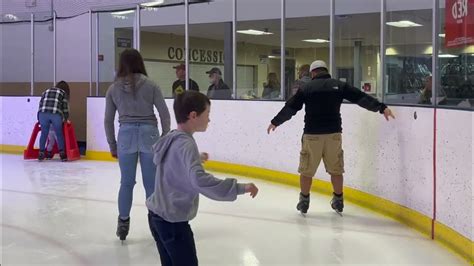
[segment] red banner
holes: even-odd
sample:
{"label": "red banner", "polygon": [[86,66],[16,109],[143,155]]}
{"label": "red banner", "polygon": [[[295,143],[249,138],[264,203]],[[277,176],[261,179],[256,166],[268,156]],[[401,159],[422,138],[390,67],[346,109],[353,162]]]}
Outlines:
{"label": "red banner", "polygon": [[455,47],[462,46],[468,44],[474,44],[474,0],[446,0],[445,19],[445,31],[446,35],[445,42],[446,47]]}

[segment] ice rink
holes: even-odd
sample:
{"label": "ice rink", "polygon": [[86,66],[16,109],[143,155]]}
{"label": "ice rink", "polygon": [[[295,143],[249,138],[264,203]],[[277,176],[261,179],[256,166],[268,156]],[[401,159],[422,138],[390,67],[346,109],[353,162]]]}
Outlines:
{"label": "ice rink", "polygon": [[[313,193],[310,210],[305,219],[295,209],[299,191],[295,188],[239,177],[238,180],[253,182],[259,186],[260,194],[253,200],[248,195],[240,196],[236,202],[215,202],[202,197],[198,217],[191,222],[195,237],[200,265],[420,265],[468,265],[466,261],[423,235],[393,220],[346,202],[344,217],[337,215],[329,206],[330,197]],[[147,210],[144,204],[145,197],[140,175],[138,171],[131,217],[130,233],[123,246],[115,235],[117,215],[117,196],[120,178],[118,164],[113,162],[81,161],[62,163],[57,160],[40,162],[23,160],[21,156],[0,154],[2,174],[1,194],[2,206],[1,265],[159,265],[159,256],[147,224]]]}

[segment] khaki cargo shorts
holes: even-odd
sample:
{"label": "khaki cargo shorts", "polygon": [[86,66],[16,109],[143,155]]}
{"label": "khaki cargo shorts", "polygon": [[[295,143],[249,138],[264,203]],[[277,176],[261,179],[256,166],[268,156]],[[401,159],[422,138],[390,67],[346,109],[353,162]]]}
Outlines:
{"label": "khaki cargo shorts", "polygon": [[313,135],[307,134],[303,135],[302,144],[302,149],[300,153],[300,163],[298,171],[301,175],[309,177],[314,177],[322,158],[327,173],[331,175],[342,175],[344,172],[344,164],[342,144],[342,133],[335,133],[333,134],[323,134]]}

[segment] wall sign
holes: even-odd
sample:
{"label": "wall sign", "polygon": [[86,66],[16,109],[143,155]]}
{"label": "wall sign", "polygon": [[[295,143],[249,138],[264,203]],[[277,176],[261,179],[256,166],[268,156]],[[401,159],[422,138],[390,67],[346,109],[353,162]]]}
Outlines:
{"label": "wall sign", "polygon": [[[189,58],[191,62],[214,63],[222,64],[224,61],[224,55],[223,51],[208,50],[202,49],[191,49],[189,52]],[[168,47],[168,58],[171,60],[176,60],[181,61],[185,59],[185,51],[183,48],[175,47]]]}
{"label": "wall sign", "polygon": [[[272,49],[271,51],[271,55],[278,56],[282,55],[281,54],[281,49]],[[285,56],[289,56],[289,51],[287,50],[285,50]]]}
{"label": "wall sign", "polygon": [[375,94],[376,92],[376,84],[375,80],[364,80],[366,81],[361,81],[361,84],[360,89],[364,92],[368,94]]}
{"label": "wall sign", "polygon": [[122,48],[132,48],[132,40],[128,38],[117,38],[117,47]]}
{"label": "wall sign", "polygon": [[446,0],[445,19],[445,44],[447,48],[462,46],[468,44],[474,44],[474,0]]}

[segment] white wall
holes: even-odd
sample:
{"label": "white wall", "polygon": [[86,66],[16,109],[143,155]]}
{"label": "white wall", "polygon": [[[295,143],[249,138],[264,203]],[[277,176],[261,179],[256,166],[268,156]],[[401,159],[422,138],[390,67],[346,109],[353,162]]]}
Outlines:
{"label": "white wall", "polygon": [[[351,104],[342,105],[345,160],[345,185],[387,199],[417,211],[429,217],[433,215],[433,164],[434,112],[432,108],[392,107],[398,119],[387,123],[380,114],[370,112]],[[272,169],[292,173],[297,172],[300,141],[303,125],[303,112],[301,112],[270,136],[266,135],[266,129],[270,121],[283,105],[281,102],[213,101],[211,109],[211,123],[207,133],[197,133],[195,137],[201,150],[210,153],[212,160],[223,161]],[[473,239],[472,230],[472,158],[472,112],[438,110],[438,187],[438,215],[439,221],[453,228],[468,238]],[[103,128],[104,99],[100,98],[88,98],[88,149],[95,151],[108,151]],[[317,174],[318,178],[329,181],[329,177],[321,166]],[[168,99],[167,104],[172,112],[172,101]]]}
{"label": "white wall", "polygon": [[31,63],[31,43],[30,24],[26,23],[22,23],[20,24],[5,24],[1,25],[2,29],[1,42],[2,54],[1,61],[2,69],[0,78],[0,82],[29,82],[31,73],[30,69]]}
{"label": "white wall", "polygon": [[[345,144],[346,165],[347,171],[346,184],[357,189],[385,198],[418,211],[428,216],[432,215],[432,189],[426,190],[432,186],[432,152],[433,130],[433,117],[431,109],[421,108],[393,108],[397,117],[396,121],[386,122],[380,114],[371,114],[355,105],[344,105],[342,110]],[[414,120],[414,111],[418,118]]]}
{"label": "white wall", "polygon": [[466,111],[444,110],[437,110],[437,161],[437,206],[437,219],[444,224],[449,225],[453,225],[454,229],[466,236],[471,236],[471,240],[474,239],[474,219],[473,208],[474,204],[473,187],[473,156],[472,152],[473,142],[473,132],[472,128],[474,116],[472,112]]}
{"label": "white wall", "polygon": [[77,17],[65,20],[59,20],[57,23],[57,34],[58,38],[57,47],[57,80],[65,80],[69,82],[89,82],[90,63],[89,58],[90,54],[89,43],[89,14],[85,14]]}
{"label": "white wall", "polygon": [[[0,130],[1,140],[0,144],[27,146],[34,126],[37,121],[37,114],[40,98],[41,97],[11,97],[1,96],[0,101],[1,112],[0,119]],[[37,142],[38,144],[39,139],[38,137]]]}
{"label": "white wall", "polygon": [[[52,26],[52,22],[37,22],[34,26],[35,33],[34,38],[34,53],[35,79],[34,77],[35,82],[53,82],[54,78],[54,71],[53,67],[54,63],[54,36],[53,31],[50,31],[50,27]],[[30,64],[26,64],[24,65],[19,65],[18,67],[29,69]],[[19,76],[20,80],[24,76]],[[60,61],[60,58],[57,58],[57,61]],[[15,62],[14,58],[12,62]],[[29,77],[28,79],[25,81],[29,81]]]}
{"label": "white wall", "polygon": [[[4,42],[2,41],[0,41],[0,81],[3,81],[4,77],[4,73],[3,68],[4,62],[3,57],[4,59]],[[0,24],[0,36],[2,39],[3,41],[4,35],[4,25],[2,24]]]}
{"label": "white wall", "polygon": [[[69,0],[67,1],[54,1],[54,8],[60,16],[71,16],[86,12],[91,8],[105,7],[109,6],[128,5],[132,6],[138,2],[148,2],[151,0],[108,0],[94,1],[90,0],[86,1],[80,0]],[[2,13],[46,12],[51,10],[51,0],[36,0],[36,6],[31,8],[25,6],[25,1],[11,0],[3,0],[0,6]],[[329,0],[287,0],[287,5],[296,6],[301,6],[296,12],[303,14],[311,12],[320,12],[321,9],[326,11],[326,16],[329,9],[324,7],[329,5]],[[338,4],[343,6],[352,13],[360,12],[364,13],[380,10],[370,4],[372,0],[336,0]],[[421,1],[405,0],[397,0],[388,6],[388,10],[413,10],[426,8],[426,5],[420,4]],[[276,0],[237,0],[239,4],[246,4],[248,10],[252,13],[252,5],[259,5],[266,6],[266,9],[271,9],[280,6],[280,1]],[[232,0],[217,0],[217,4],[230,4]],[[444,0],[440,0],[440,4],[444,3]]]}
{"label": "white wall", "polygon": [[[0,82],[30,82],[31,76],[31,23],[24,23],[4,24],[1,37],[3,55],[1,59],[2,69],[2,75]],[[35,81],[40,82],[52,82],[53,78],[53,32],[49,30],[51,22],[37,22],[34,27],[34,48],[35,70]]]}
{"label": "white wall", "polygon": [[[57,21],[57,80],[65,80],[69,82],[89,82],[89,16],[86,14],[70,19]],[[0,47],[2,51],[2,74],[0,82],[30,82],[31,69],[31,46],[30,23],[22,23],[20,24],[8,24],[2,25],[2,46]],[[53,82],[53,34],[49,29],[50,23],[37,23],[35,26],[35,82]]]}

